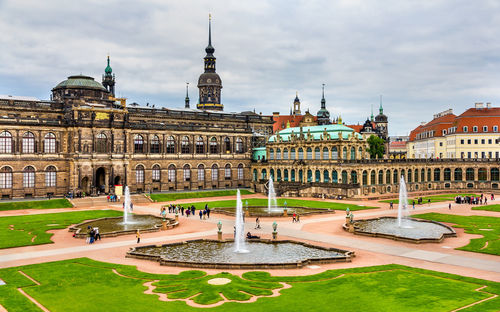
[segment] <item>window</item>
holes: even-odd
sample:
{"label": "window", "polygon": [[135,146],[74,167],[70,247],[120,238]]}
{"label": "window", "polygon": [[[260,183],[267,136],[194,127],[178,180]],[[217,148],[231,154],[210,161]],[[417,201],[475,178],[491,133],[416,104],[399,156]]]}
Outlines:
{"label": "window", "polygon": [[439,146],[443,146],[443,142],[439,142]]}
{"label": "window", "polygon": [[143,153],[144,149],[144,140],[142,136],[143,135],[136,135],[134,138],[134,153]]}
{"label": "window", "polygon": [[463,127],[463,132],[468,132],[468,127],[466,126]]}
{"label": "window", "polygon": [[274,160],[274,149],[270,148],[272,149],[269,149],[269,158],[270,160]]}
{"label": "window", "polygon": [[161,170],[159,165],[157,164],[155,164],[152,168],[152,181],[155,182],[160,182],[161,178]]}
{"label": "window", "polygon": [[281,160],[281,150],[279,147],[276,151],[276,158],[277,160]]}
{"label": "window", "polygon": [[26,188],[33,188],[35,185],[35,171],[34,167],[30,166],[28,166],[24,168],[23,173],[23,187]]}
{"label": "window", "polygon": [[466,180],[469,181],[473,181],[474,179],[475,173],[473,168],[467,168],[466,171]]}
{"label": "window", "polygon": [[324,147],[323,150],[323,159],[325,160],[329,159],[329,151],[327,147]]}
{"label": "window", "polygon": [[205,172],[204,165],[200,164],[198,167],[198,181],[200,181],[201,182],[205,180]]}
{"label": "window", "polygon": [[242,181],[244,178],[244,169],[243,164],[239,164],[237,170],[237,177],[239,181]]}
{"label": "window", "polygon": [[473,132],[478,132],[478,127],[477,126],[473,126]]}
{"label": "window", "polygon": [[329,172],[328,170],[324,170],[323,173],[323,182],[326,183],[330,182],[329,179]]}
{"label": "window", "polygon": [[363,185],[367,185],[368,183],[368,174],[366,170],[365,169],[362,173],[362,181]]}
{"label": "window", "polygon": [[183,168],[183,178],[185,182],[186,182],[190,181],[191,177],[191,173],[190,166],[187,164],[185,164]]}
{"label": "window", "polygon": [[471,139],[468,139],[467,142],[467,144],[471,144]]}
{"label": "window", "polygon": [[295,160],[296,156],[296,152],[295,148],[291,148],[290,157],[291,160]]}
{"label": "window", "polygon": [[447,134],[447,130],[445,129],[442,130],[442,135],[446,135]]}
{"label": "window", "polygon": [[450,181],[451,179],[451,169],[449,168],[445,168],[444,171],[444,181]]}
{"label": "window", "polygon": [[481,139],[481,144],[485,144],[485,139]]}
{"label": "window", "polygon": [[55,187],[56,185],[56,168],[53,166],[49,166],[46,168],[45,177],[45,183],[46,187]]}
{"label": "window", "polygon": [[285,148],[283,152],[283,158],[284,160],[288,160],[289,158],[289,153],[287,148]]}
{"label": "window", "polygon": [[214,137],[213,136],[210,140],[209,145],[210,153],[213,154],[219,153],[218,152],[218,146],[217,139]]}
{"label": "window", "polygon": [[332,173],[332,183],[338,183],[338,174],[336,170],[333,170]]}
{"label": "window", "polygon": [[381,170],[379,170],[378,175],[378,184],[383,184],[383,171]]}
{"label": "window", "polygon": [[352,184],[356,184],[358,183],[357,180],[357,172],[353,170],[352,172],[351,170],[351,179],[350,183]]}
{"label": "window", "polygon": [[492,144],[492,139],[488,139],[488,144]]}
{"label": "window", "polygon": [[236,153],[243,153],[244,151],[243,144],[243,140],[241,138],[237,138],[236,141]]}
{"label": "window", "polygon": [[[218,180],[218,167],[215,163],[212,167],[211,174],[211,178],[213,182],[219,181]],[[263,171],[265,171],[264,169]]]}
{"label": "window", "polygon": [[160,153],[160,140],[158,136],[157,135],[153,135],[151,139],[150,153]]}
{"label": "window", "polygon": [[0,153],[12,153],[12,137],[11,133],[7,131],[4,131],[0,133]]}
{"label": "window", "polygon": [[307,152],[306,156],[307,154],[307,159],[311,160],[312,158],[312,148],[308,147],[310,148],[307,148]]}
{"label": "window", "polygon": [[478,171],[478,180],[481,181],[486,181],[487,179],[487,169],[485,168],[479,168]]}
{"label": "window", "polygon": [[226,153],[230,153],[231,151],[231,143],[229,138],[227,136],[224,140],[224,144],[225,148],[224,152]]}
{"label": "window", "polygon": [[140,165],[137,165],[136,168],[136,183],[140,184],[144,183],[144,166]]}
{"label": "window", "polygon": [[347,149],[348,148],[344,147],[342,153],[342,159],[347,159]]}
{"label": "window", "polygon": [[299,148],[298,153],[298,159],[300,160],[304,159],[303,150],[302,148]]}
{"label": "window", "polygon": [[175,153],[175,140],[173,136],[169,136],[167,139],[166,146],[166,153],[173,154],[171,153]]}
{"label": "window", "polygon": [[351,147],[350,154],[350,158],[351,160],[355,160],[356,158],[356,152],[354,147]]}
{"label": "window", "polygon": [[44,146],[44,152],[47,153],[56,153],[56,136],[52,133],[48,133],[45,135]]}
{"label": "window", "polygon": [[320,149],[321,148],[317,147],[316,146],[315,151],[314,159],[318,159],[317,160],[321,159],[321,156]]}
{"label": "window", "polygon": [[174,165],[170,165],[168,168],[168,182],[175,182],[176,180],[176,167]]}
{"label": "window", "polygon": [[196,143],[196,153],[199,154],[203,154],[204,152],[204,144],[203,139],[201,136],[197,138]]}
{"label": "window", "polygon": [[320,182],[321,180],[321,174],[319,170],[316,170],[315,173],[315,182]]}
{"label": "window", "polygon": [[31,132],[27,132],[23,135],[22,144],[22,153],[34,153],[35,151],[35,137],[33,133]]}
{"label": "window", "polygon": [[457,181],[461,181],[462,179],[462,170],[460,168],[456,168],[454,172],[454,180]]}
{"label": "window", "polygon": [[465,139],[461,139],[460,143],[463,145],[465,141],[463,140]]}
{"label": "window", "polygon": [[0,169],[0,189],[3,189],[12,188],[12,169],[9,167],[6,166]]}
{"label": "window", "polygon": [[225,172],[225,178],[226,180],[230,180],[231,178],[231,168],[230,164],[226,164],[225,167],[224,174]]}
{"label": "window", "polygon": [[498,126],[493,126],[493,132],[498,132]]}
{"label": "window", "polygon": [[106,153],[107,151],[107,136],[103,133],[99,133],[96,137],[96,141],[95,152],[100,153]]}
{"label": "window", "polygon": [[483,132],[488,132],[488,126],[483,126]]}
{"label": "window", "polygon": [[374,185],[376,182],[376,174],[374,170],[372,170],[370,174],[370,185]]}
{"label": "window", "polygon": [[186,136],[184,136],[181,141],[181,153],[186,154],[190,153],[189,138]]}
{"label": "window", "polygon": [[474,142],[474,144],[478,144],[478,139],[475,139]]}
{"label": "window", "polygon": [[337,158],[338,160],[338,151],[336,147],[333,147],[332,150],[332,159],[336,160]]}

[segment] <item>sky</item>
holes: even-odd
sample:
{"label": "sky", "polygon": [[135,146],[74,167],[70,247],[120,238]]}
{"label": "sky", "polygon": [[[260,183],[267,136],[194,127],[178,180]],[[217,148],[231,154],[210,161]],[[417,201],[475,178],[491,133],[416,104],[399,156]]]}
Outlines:
{"label": "sky", "polygon": [[172,108],[184,106],[185,86],[189,81],[191,104],[196,104],[198,95],[197,80],[203,69],[203,59],[208,39],[208,14],[212,13],[212,42],[217,60],[217,71],[223,83],[222,96],[225,111],[238,112],[250,110],[269,115],[273,112],[288,114],[297,91],[303,113],[308,109],[315,115],[320,107],[321,87],[325,83],[326,105],[333,117],[340,115],[347,124],[362,124],[373,110],[377,115],[380,95],[383,99],[384,113],[389,117],[389,135],[406,135],[423,121],[431,121],[433,114],[452,108],[455,114],[460,114],[476,102],[491,102],[493,106],[500,106],[500,1],[441,0],[423,1],[390,0],[378,1],[365,0],[295,1],[286,0],[220,1],[172,1],[162,0],[140,1],[62,1],[0,0],[0,94],[27,96],[49,99],[51,89],[68,76],[82,73],[101,81],[108,53],[116,80],[116,95],[127,98],[128,103],[134,102]]}

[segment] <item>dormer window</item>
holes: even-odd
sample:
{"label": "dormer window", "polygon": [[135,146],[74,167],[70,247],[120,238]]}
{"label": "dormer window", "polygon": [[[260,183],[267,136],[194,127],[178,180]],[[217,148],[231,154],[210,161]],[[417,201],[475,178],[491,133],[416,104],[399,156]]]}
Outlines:
{"label": "dormer window", "polygon": [[498,126],[493,126],[493,132],[498,132]]}
{"label": "dormer window", "polygon": [[488,126],[483,126],[483,132],[488,132]]}
{"label": "dormer window", "polygon": [[443,129],[442,131],[442,135],[446,135],[447,133],[446,129]]}
{"label": "dormer window", "polygon": [[473,126],[473,132],[478,132],[478,127],[477,126]]}
{"label": "dormer window", "polygon": [[468,132],[468,127],[466,126],[463,127],[463,132]]}

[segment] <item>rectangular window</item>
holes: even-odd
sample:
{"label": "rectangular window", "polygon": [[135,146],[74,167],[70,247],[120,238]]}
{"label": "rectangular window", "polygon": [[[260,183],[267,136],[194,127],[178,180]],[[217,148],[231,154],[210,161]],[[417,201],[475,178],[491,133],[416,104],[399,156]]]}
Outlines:
{"label": "rectangular window", "polygon": [[0,174],[0,189],[12,188],[12,172],[3,172],[1,173]]}
{"label": "rectangular window", "polygon": [[493,132],[498,132],[498,126],[493,126]]}
{"label": "rectangular window", "polygon": [[23,172],[23,187],[26,188],[33,188],[35,184],[35,173],[31,171],[26,171],[28,172]]}
{"label": "rectangular window", "polygon": [[481,139],[481,144],[485,144],[485,139]]}
{"label": "rectangular window", "polygon": [[204,176],[205,171],[204,168],[198,168],[198,181],[204,181],[205,177]]}
{"label": "rectangular window", "polygon": [[214,182],[218,181],[218,168],[212,168],[211,175],[213,183]]}
{"label": "rectangular window", "polygon": [[231,168],[229,167],[225,167],[225,171],[224,169],[225,175],[225,179],[227,180],[231,178]]}
{"label": "rectangular window", "polygon": [[488,144],[492,144],[492,139],[488,139]]}
{"label": "rectangular window", "polygon": [[139,183],[144,183],[144,170],[136,170],[136,182]]}
{"label": "rectangular window", "polygon": [[190,179],[191,173],[190,168],[184,168],[183,173],[184,171],[183,175],[184,177],[184,181],[190,181]]}
{"label": "rectangular window", "polygon": [[471,139],[468,139],[467,142],[467,144],[471,144]]}
{"label": "rectangular window", "polygon": [[464,145],[464,140],[463,139],[460,141],[462,145],[463,143]]}
{"label": "rectangular window", "polygon": [[175,182],[176,178],[176,170],[174,169],[168,169],[168,181],[171,182]]}
{"label": "rectangular window", "polygon": [[474,142],[474,144],[478,144],[478,139],[475,139]]}
{"label": "rectangular window", "polygon": [[488,132],[488,126],[483,126],[483,132]]}
{"label": "rectangular window", "polygon": [[56,172],[54,171],[47,171],[46,174],[45,179],[46,187],[55,187],[56,185]]}
{"label": "rectangular window", "polygon": [[469,156],[467,156],[470,160],[471,156],[471,152],[468,152],[467,155]]}
{"label": "rectangular window", "polygon": [[477,126],[473,126],[473,132],[478,132],[478,127]]}
{"label": "rectangular window", "polygon": [[242,167],[241,169],[240,166],[237,171],[238,180],[243,180],[244,176],[244,172]]}

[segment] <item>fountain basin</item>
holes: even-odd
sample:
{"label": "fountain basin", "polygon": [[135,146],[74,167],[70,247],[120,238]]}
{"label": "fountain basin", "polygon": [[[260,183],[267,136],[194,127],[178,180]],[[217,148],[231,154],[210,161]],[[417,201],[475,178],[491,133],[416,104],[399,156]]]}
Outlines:
{"label": "fountain basin", "polygon": [[[248,209],[244,209],[245,214],[247,210],[251,217],[278,217],[284,215],[283,208],[271,208],[270,214],[267,206],[249,206]],[[322,214],[335,213],[335,210],[320,208],[296,207],[287,207],[287,213],[289,217],[295,213],[301,216],[309,215],[314,214]],[[233,216],[235,215],[236,207],[215,207],[211,209],[212,213],[228,215]]]}
{"label": "fountain basin", "polygon": [[[393,217],[382,217],[377,218],[358,220],[354,221],[354,234],[376,237],[380,237],[415,243],[439,243],[447,237],[456,237],[456,231],[451,227],[436,221],[426,220],[420,220],[411,218],[405,219],[405,227],[398,227],[397,218]],[[348,226],[344,224],[343,228],[348,231]]]}
{"label": "fountain basin", "polygon": [[332,248],[327,248],[289,240],[282,240],[278,241],[263,239],[252,239],[246,241],[246,248],[250,252],[243,254],[234,252],[235,245],[233,240],[220,241],[216,240],[200,239],[176,243],[135,247],[128,251],[126,257],[150,260],[158,262],[162,265],[185,267],[225,269],[282,269],[299,268],[311,264],[317,264],[341,262],[350,262],[354,252]]}
{"label": "fountain basin", "polygon": [[[79,238],[86,238],[88,226],[94,227],[98,227],[101,237],[113,237],[123,235],[132,234],[139,230],[144,233],[160,231],[162,227],[163,218],[152,215],[134,215],[129,217],[130,224],[123,224],[123,217],[111,217],[89,220],[79,224],[74,225],[69,228],[69,231],[75,233],[74,237]],[[177,226],[178,222],[171,218],[166,218],[166,228],[170,229]]]}

